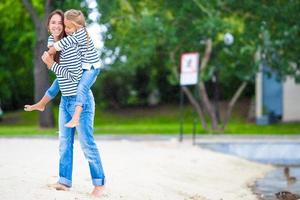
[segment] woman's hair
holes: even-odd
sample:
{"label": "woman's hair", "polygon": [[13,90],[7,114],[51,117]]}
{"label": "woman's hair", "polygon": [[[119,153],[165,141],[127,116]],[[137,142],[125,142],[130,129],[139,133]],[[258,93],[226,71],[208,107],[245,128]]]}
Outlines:
{"label": "woman's hair", "polygon": [[[49,15],[47,19],[47,27],[48,29],[51,18],[55,15],[59,15],[60,16],[62,20],[62,24],[63,28],[61,34],[60,34],[58,39],[60,40],[61,39],[66,36],[64,29],[65,29],[64,22],[63,24],[64,19],[64,15],[63,11],[57,9],[57,10],[52,11]],[[54,61],[58,63],[59,63],[60,52],[56,52],[54,56]]]}
{"label": "woman's hair", "polygon": [[70,9],[71,10],[67,10],[64,14],[65,19],[69,20],[70,21],[77,27],[79,26],[84,28],[85,31],[87,36],[87,48],[89,48],[89,40],[90,38],[86,28],[86,23],[84,15],[80,10]]}

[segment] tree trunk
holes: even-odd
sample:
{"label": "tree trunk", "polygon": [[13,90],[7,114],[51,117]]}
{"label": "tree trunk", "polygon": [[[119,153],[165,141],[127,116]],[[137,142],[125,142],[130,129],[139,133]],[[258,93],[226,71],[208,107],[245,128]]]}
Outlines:
{"label": "tree trunk", "polygon": [[[34,53],[34,83],[35,81],[34,90],[34,94],[35,102],[39,101],[44,95],[46,91],[49,87],[49,79],[48,70],[45,65],[41,59],[42,53],[46,50],[47,42],[44,38],[47,38],[46,28],[45,31],[40,30],[39,32],[40,40],[37,41],[35,46]],[[44,111],[39,113],[39,123],[40,127],[46,128],[49,127],[54,127],[54,118],[52,110],[52,105],[50,102],[46,107]]]}
{"label": "tree trunk", "polygon": [[233,108],[236,103],[238,99],[241,95],[247,85],[247,82],[243,82],[239,87],[232,98],[229,104],[226,115],[224,121],[222,128],[224,131],[226,127],[231,115]]}
{"label": "tree trunk", "polygon": [[198,85],[199,85],[199,94],[200,94],[202,98],[201,99],[211,119],[212,127],[213,130],[218,131],[218,121],[216,115],[212,106],[208,97],[204,83],[201,80]]}
{"label": "tree trunk", "polygon": [[218,124],[221,124],[220,111],[219,102],[220,96],[219,83],[219,79],[218,70],[214,72],[213,81],[212,80],[213,84],[213,101],[214,109]]}
{"label": "tree trunk", "polygon": [[[47,39],[47,33],[46,24],[44,19],[40,19],[36,11],[28,0],[22,0],[23,4],[29,13],[34,23],[37,41],[36,42],[34,52],[34,92],[35,102],[39,101],[44,95],[46,91],[49,87],[49,80],[48,71],[45,64],[42,62],[41,57],[43,53],[46,49]],[[54,127],[54,120],[51,103],[49,103],[44,111],[45,112],[40,112],[39,119],[39,123],[40,127],[45,128],[50,127]],[[47,0],[45,3],[45,18],[49,15],[51,7],[51,0]]]}
{"label": "tree trunk", "polygon": [[199,104],[193,95],[187,87],[184,86],[182,87],[184,92],[188,98],[193,107],[195,108],[198,114],[202,124],[203,129],[207,130],[207,123],[206,123],[203,111]]}
{"label": "tree trunk", "polygon": [[[206,90],[204,82],[200,79],[199,83],[198,84],[199,94],[204,105],[211,119],[212,125],[212,129],[216,131],[219,131],[218,125],[218,121],[216,115],[216,114],[211,104],[208,96]],[[200,69],[200,73],[204,71],[205,70],[210,59],[210,57],[212,50],[212,41],[209,37],[206,42],[206,47],[205,51],[201,64]]]}

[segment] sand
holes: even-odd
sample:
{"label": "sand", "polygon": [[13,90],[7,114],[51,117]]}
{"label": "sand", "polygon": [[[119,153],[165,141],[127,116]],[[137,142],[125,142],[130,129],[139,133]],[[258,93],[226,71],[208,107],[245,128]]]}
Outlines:
{"label": "sand", "polygon": [[[236,157],[210,151],[194,146],[189,142],[179,143],[175,138],[164,141],[140,141],[118,140],[97,140],[107,180],[105,194],[99,199],[108,200],[212,200],[253,200],[257,199],[249,187],[255,181],[273,168],[273,167],[244,160]],[[70,191],[57,191],[47,187],[47,184],[56,183],[58,174],[58,161],[59,157],[58,150],[59,139],[27,138],[0,138],[0,200],[70,200],[95,199],[88,194],[93,190],[87,162],[84,157],[77,139],[74,145],[73,186]]]}

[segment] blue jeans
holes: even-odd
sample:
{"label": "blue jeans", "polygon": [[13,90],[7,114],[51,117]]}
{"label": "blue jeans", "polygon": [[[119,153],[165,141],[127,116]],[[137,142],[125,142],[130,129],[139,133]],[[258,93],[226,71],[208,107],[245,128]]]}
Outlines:
{"label": "blue jeans", "polygon": [[[82,106],[86,100],[86,97],[91,87],[95,82],[100,72],[100,69],[94,69],[92,66],[91,70],[83,70],[83,73],[77,89],[77,92],[76,105]],[[52,84],[51,86],[47,91],[45,95],[46,95],[51,99],[52,99],[57,95],[59,91],[59,86],[58,81],[59,80],[55,79]]]}
{"label": "blue jeans", "polygon": [[[90,89],[86,95],[86,100],[83,105],[83,110],[80,117],[80,125],[76,127],[78,134],[78,139],[85,156],[88,161],[93,184],[95,186],[100,186],[104,185],[105,181],[105,177],[100,157],[97,146],[94,140],[93,133],[93,125],[94,121],[95,105],[93,95]],[[59,142],[60,140],[59,151],[60,156],[59,165],[59,180],[58,182],[67,186],[70,187],[72,186],[72,178],[73,156],[73,146],[74,140],[75,128],[69,128],[65,127],[65,124],[70,121],[74,113],[76,100],[76,96],[62,96],[59,108]]]}
{"label": "blue jeans", "polygon": [[100,69],[94,69],[93,67],[89,70],[83,70],[83,73],[78,86],[77,91],[76,105],[82,106],[86,100],[86,97],[91,87],[95,82],[100,72]]}
{"label": "blue jeans", "polygon": [[58,93],[60,91],[59,84],[57,79],[55,79],[52,84],[48,89],[45,94],[46,95],[51,99],[53,99]]}

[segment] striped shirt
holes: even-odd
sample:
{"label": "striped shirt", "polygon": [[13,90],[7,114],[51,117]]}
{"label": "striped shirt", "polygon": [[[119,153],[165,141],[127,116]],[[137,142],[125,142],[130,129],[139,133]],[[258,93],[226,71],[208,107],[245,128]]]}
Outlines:
{"label": "striped shirt", "polygon": [[54,38],[51,34],[48,38],[47,45],[48,48],[54,44]]}
{"label": "striped shirt", "polygon": [[81,53],[82,57],[81,58],[82,64],[82,68],[88,70],[90,70],[92,66],[96,69],[101,67],[102,65],[99,54],[98,53],[95,47],[91,38],[89,36],[89,44],[87,43],[88,37],[86,30],[86,28],[82,28],[73,33],[73,34],[63,38],[59,41],[54,43],[54,48],[58,51],[60,51],[72,44],[77,44]]}
{"label": "striped shirt", "polygon": [[81,55],[77,45],[73,44],[66,47],[61,51],[60,56],[60,61],[59,65],[58,63],[54,62],[50,69],[56,74],[61,92],[63,97],[64,96],[70,96],[77,95],[77,87],[82,75],[81,59]]}

